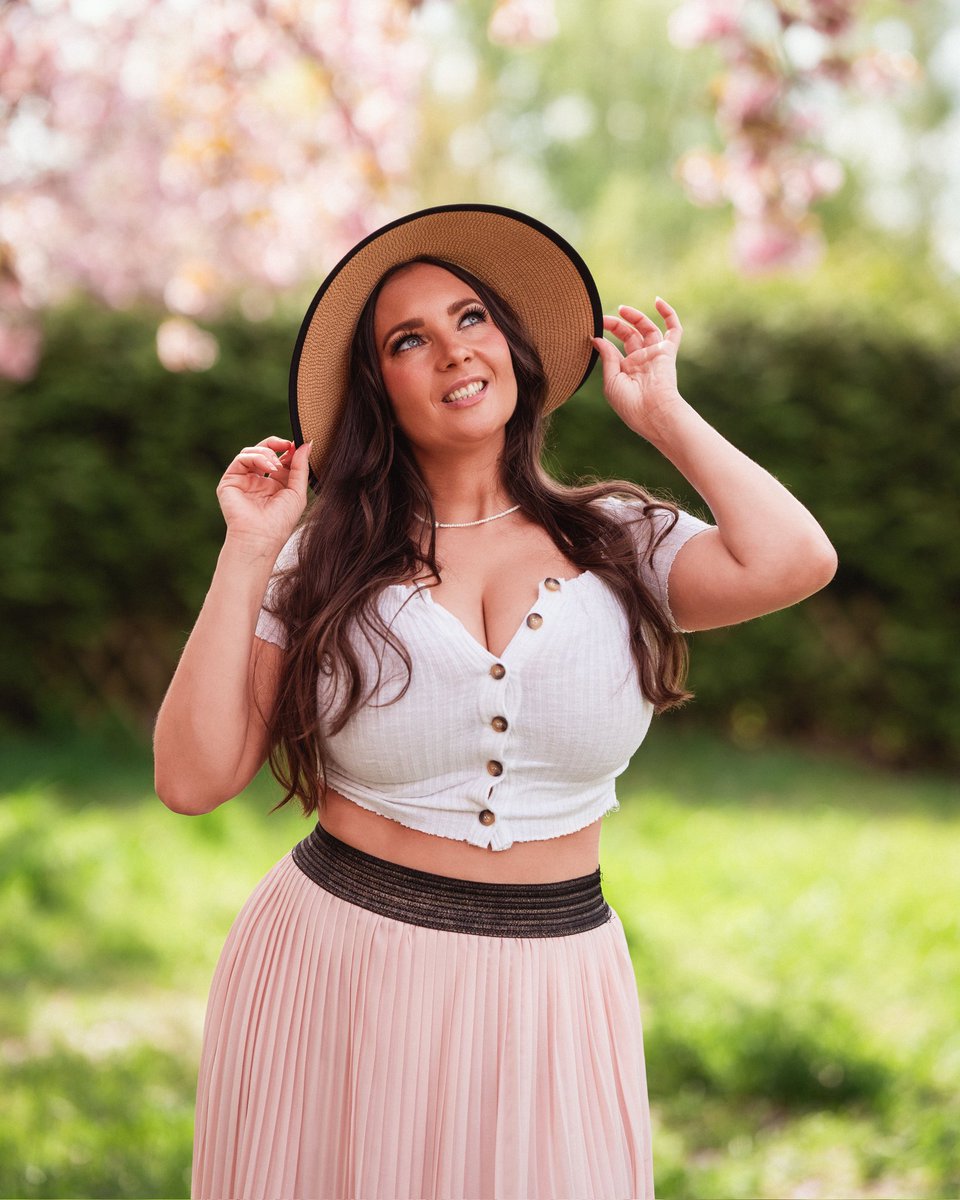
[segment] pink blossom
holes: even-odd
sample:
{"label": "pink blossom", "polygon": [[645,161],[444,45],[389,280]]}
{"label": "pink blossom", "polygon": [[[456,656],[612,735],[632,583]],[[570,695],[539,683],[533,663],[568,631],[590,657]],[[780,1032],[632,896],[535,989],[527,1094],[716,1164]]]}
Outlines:
{"label": "pink blossom", "polygon": [[173,317],[163,321],[158,328],[156,338],[157,354],[164,367],[171,371],[198,371],[210,369],[216,361],[219,353],[217,340],[214,335],[201,329],[191,320],[181,317]]}
{"label": "pink blossom", "polygon": [[837,37],[847,32],[854,20],[863,0],[776,0],[783,23],[803,22],[812,28],[831,37]]}
{"label": "pink blossom", "polygon": [[724,156],[725,168],[725,194],[738,217],[755,219],[767,212],[776,204],[780,194],[780,177],[776,162],[767,157],[754,155],[750,146],[741,141],[732,145]]}
{"label": "pink blossom", "polygon": [[907,52],[891,52],[876,48],[857,57],[852,64],[852,78],[857,87],[869,95],[878,96],[889,95],[905,85],[913,84],[920,76],[920,67],[913,55]]}
{"label": "pink blossom", "polygon": [[823,251],[823,240],[818,228],[812,224],[807,227],[795,223],[783,222],[775,218],[761,218],[737,221],[733,238],[733,258],[740,270],[747,274],[759,274],[787,268],[793,270],[809,269],[819,261]]}
{"label": "pink blossom", "polygon": [[847,37],[864,0],[773,0],[774,21],[758,20],[756,8],[742,11],[730,0],[687,0],[672,14],[670,35],[675,44],[685,47],[715,41],[724,69],[710,81],[710,92],[716,99],[716,121],[724,146],[718,154],[694,149],[680,159],[676,172],[693,202],[703,204],[729,203],[734,214],[734,259],[745,272],[807,268],[821,255],[823,239],[813,205],[843,186],[843,166],[817,146],[825,124],[824,93],[851,85],[882,92],[916,77],[916,64],[911,55],[874,51],[855,58]]}
{"label": "pink blossom", "polygon": [[789,157],[782,167],[781,174],[784,203],[785,208],[801,217],[815,201],[835,193],[843,184],[844,172],[842,165],[834,159],[825,156],[796,154]]}
{"label": "pink blossom", "polygon": [[747,67],[731,70],[721,84],[717,113],[717,119],[722,128],[732,133],[749,124],[768,123],[774,119],[778,105],[781,100],[784,85],[782,79],[769,72]]}
{"label": "pink blossom", "polygon": [[558,24],[553,0],[498,0],[488,25],[488,37],[494,43],[506,46],[526,46],[546,43],[557,35]]}
{"label": "pink blossom", "polygon": [[742,0],[687,0],[671,13],[668,22],[668,36],[673,44],[683,50],[741,34],[740,23],[744,5]]}
{"label": "pink blossom", "polygon": [[693,203],[704,206],[712,206],[722,203],[726,197],[724,185],[725,168],[721,156],[700,150],[694,150],[684,155],[677,163],[676,172],[687,194]]}
{"label": "pink blossom", "polygon": [[0,317],[0,376],[15,381],[27,381],[35,375],[40,356],[41,342],[41,332],[36,326],[20,323],[11,323]]}

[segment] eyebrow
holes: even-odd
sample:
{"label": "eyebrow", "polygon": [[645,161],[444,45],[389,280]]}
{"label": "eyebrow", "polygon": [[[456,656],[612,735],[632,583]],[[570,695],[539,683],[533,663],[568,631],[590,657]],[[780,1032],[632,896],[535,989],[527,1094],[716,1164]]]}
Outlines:
{"label": "eyebrow", "polygon": [[[411,330],[422,327],[425,322],[423,317],[414,317],[408,320],[401,322],[392,327],[385,335],[382,342],[382,348],[385,348],[391,337],[397,332]],[[446,308],[447,314],[453,316],[460,310],[468,305],[478,303],[478,297],[471,296],[454,302]]]}

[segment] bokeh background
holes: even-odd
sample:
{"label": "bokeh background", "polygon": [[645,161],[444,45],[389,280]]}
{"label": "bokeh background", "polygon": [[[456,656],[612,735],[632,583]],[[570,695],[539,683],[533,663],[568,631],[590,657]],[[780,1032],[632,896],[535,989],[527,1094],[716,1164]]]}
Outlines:
{"label": "bokeh background", "polygon": [[[213,489],[238,446],[288,429],[287,372],[300,317],[322,276],[361,235],[412,208],[470,199],[520,208],[557,227],[591,263],[606,309],[666,295],[685,321],[680,388],[707,420],[789,487],[815,514],[837,547],[841,566],[829,588],[788,611],[691,638],[693,703],[659,719],[620,786],[622,808],[603,830],[604,885],[628,932],[645,1022],[660,1197],[946,1197],[960,1193],[960,885],[960,661],[956,652],[960,598],[960,347],[960,29],[956,4],[819,0],[500,0],[340,0],[8,0],[0,16],[0,427],[6,455],[0,529],[0,1195],[30,1197],[187,1195],[195,1076],[206,989],[230,921],[257,880],[308,828],[295,811],[269,812],[277,794],[268,776],[220,811],[190,820],[166,811],[151,791],[150,724],[208,583],[224,531]],[[554,418],[548,462],[558,474],[633,478],[709,518],[703,501],[663,458],[618,425],[593,378]]]}

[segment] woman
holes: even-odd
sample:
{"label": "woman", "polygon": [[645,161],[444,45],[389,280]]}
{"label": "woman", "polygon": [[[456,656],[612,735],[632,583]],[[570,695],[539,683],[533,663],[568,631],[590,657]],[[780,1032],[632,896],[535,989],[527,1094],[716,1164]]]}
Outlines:
{"label": "woman", "polygon": [[[240,792],[267,758],[285,788],[319,823],[260,883],[232,928],[211,988],[198,1090],[193,1195],[205,1197],[594,1197],[606,1199],[653,1196],[650,1129],[637,992],[621,922],[602,896],[598,858],[601,817],[617,808],[614,785],[656,712],[684,701],[685,632],[729,625],[796,603],[830,581],[837,557],[814,517],[773,478],[726,441],[677,392],[675,364],[682,328],[672,307],[657,300],[667,333],[634,307],[601,319],[596,289],[579,255],[546,226],[511,210],[475,205],[426,210],[381,229],[349,253],[322,286],[301,328],[290,385],[296,442],[272,436],[236,455],[217,489],[228,530],[209,592],[160,712],[156,732],[156,788],[175,812],[205,813]],[[539,467],[544,417],[575,391],[600,355],[605,395],[630,432],[654,444],[695,486],[717,520],[712,526],[628,483],[562,488]],[[317,496],[300,526],[311,470]],[[598,335],[604,329],[623,343],[624,353]]]}

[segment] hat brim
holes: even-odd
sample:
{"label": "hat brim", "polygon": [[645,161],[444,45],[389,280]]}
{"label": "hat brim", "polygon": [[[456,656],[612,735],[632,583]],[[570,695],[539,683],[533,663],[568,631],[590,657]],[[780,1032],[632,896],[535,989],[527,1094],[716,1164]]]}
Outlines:
{"label": "hat brim", "polygon": [[583,259],[561,236],[534,218],[510,209],[478,203],[427,208],[399,219],[371,233],[339,262],[322,283],[302,322],[291,365],[289,395],[291,420],[296,444],[312,440],[311,475],[315,484],[346,400],[350,348],[359,315],[369,295],[388,269],[425,254],[459,265],[496,290],[514,309],[539,353],[548,382],[544,413],[554,411],[577,391],[589,374],[598,356],[590,337],[602,335],[602,312],[597,288]]}

